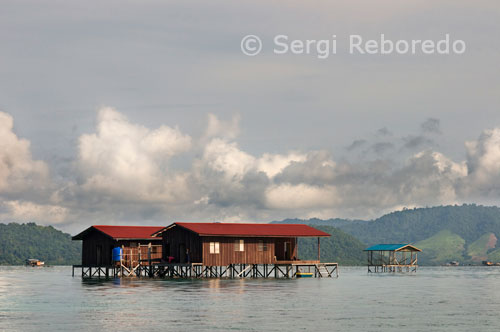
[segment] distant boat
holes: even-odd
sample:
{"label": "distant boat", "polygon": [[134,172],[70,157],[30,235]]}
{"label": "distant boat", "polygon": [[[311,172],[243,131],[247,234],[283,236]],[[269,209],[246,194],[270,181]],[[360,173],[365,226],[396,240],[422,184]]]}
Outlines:
{"label": "distant boat", "polygon": [[44,262],[37,259],[27,259],[26,261],[26,265],[29,266],[44,266]]}

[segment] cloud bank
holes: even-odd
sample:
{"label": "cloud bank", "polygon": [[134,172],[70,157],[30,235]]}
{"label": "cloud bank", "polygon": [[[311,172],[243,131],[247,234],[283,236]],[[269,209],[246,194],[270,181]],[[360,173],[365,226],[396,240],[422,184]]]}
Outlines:
{"label": "cloud bank", "polygon": [[484,130],[477,140],[465,142],[465,160],[455,161],[436,150],[435,136],[442,135],[439,120],[430,118],[420,125],[420,132],[399,138],[386,128],[380,129],[373,137],[358,139],[346,148],[346,156],[334,157],[328,150],[290,151],[282,154],[266,153],[255,155],[243,150],[238,143],[239,117],[224,122],[212,114],[208,115],[205,133],[194,138],[174,126],[161,125],[154,129],[133,123],[115,109],[106,107],[99,110],[94,132],[81,135],[77,144],[72,176],[62,178],[49,172],[49,166],[43,161],[34,159],[30,150],[30,142],[15,135],[12,116],[0,112],[0,217],[6,221],[34,221],[47,224],[57,223],[67,227],[82,227],[90,224],[105,223],[165,224],[175,220],[228,221],[262,221],[290,217],[372,217],[391,210],[406,207],[459,203],[471,201],[493,203],[500,198],[500,128]]}

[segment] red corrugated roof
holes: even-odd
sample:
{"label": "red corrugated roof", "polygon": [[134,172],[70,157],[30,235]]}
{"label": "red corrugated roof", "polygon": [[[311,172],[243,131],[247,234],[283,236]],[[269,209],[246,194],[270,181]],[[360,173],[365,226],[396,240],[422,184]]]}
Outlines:
{"label": "red corrugated roof", "polygon": [[331,235],[304,224],[272,224],[250,223],[196,223],[178,222],[173,224],[187,229],[204,236],[235,236],[276,237],[327,237]]}
{"label": "red corrugated roof", "polygon": [[158,239],[151,236],[151,235],[165,228],[161,226],[123,226],[101,225],[94,225],[77,235],[72,238],[75,240],[81,240],[87,233],[93,229],[95,229],[115,239]]}

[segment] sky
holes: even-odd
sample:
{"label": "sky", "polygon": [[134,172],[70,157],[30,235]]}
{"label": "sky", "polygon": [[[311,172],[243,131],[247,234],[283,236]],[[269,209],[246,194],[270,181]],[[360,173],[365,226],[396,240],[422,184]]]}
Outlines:
{"label": "sky", "polygon": [[[268,221],[289,218],[374,218],[401,208],[470,203],[498,205],[500,197],[500,6],[497,1],[245,1],[90,1],[0,1],[0,222],[35,222],[75,233],[92,224],[166,225],[174,221]],[[463,40],[467,47],[463,54],[349,54],[348,39],[353,34],[369,39],[412,40]],[[275,54],[273,41],[277,35],[286,35],[289,40],[337,40],[337,52],[321,60],[313,46],[309,54]],[[242,38],[254,34],[262,40],[262,53],[250,57],[241,52]]]}

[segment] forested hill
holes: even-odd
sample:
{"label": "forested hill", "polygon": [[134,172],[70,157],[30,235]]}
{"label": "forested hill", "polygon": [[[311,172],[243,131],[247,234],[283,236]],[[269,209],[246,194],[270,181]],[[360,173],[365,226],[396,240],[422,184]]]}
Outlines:
{"label": "forested hill", "polygon": [[[366,246],[356,238],[334,227],[322,225],[319,225],[314,227],[332,235],[331,237],[325,238],[321,238],[320,253],[321,262],[336,262],[342,265],[362,265],[366,263],[366,257],[363,251]],[[299,238],[298,249],[299,258],[305,260],[313,260],[317,259],[317,238]]]}
{"label": "forested hill", "polygon": [[[322,261],[336,261],[342,264],[363,264],[363,250],[366,246],[378,243],[412,243],[424,250],[419,256],[419,264],[443,264],[455,259],[463,264],[479,263],[483,260],[500,262],[500,209],[496,207],[489,207],[474,205],[463,205],[461,206],[444,206],[428,208],[410,209],[391,213],[374,220],[357,220],[335,219],[325,220],[315,219],[305,220],[295,219],[283,220],[278,223],[306,223],[330,233],[333,237],[322,239]],[[26,258],[35,258],[43,260],[48,264],[77,265],[80,261],[81,243],[72,241],[70,236],[50,226],[38,226],[34,223],[22,224],[11,223],[9,224],[0,224],[0,264],[23,264]],[[314,259],[316,255],[316,242],[312,239],[299,239],[299,256],[303,259]]]}
{"label": "forested hill", "polygon": [[50,226],[39,226],[34,223],[20,224],[16,223],[0,224],[0,265],[17,265],[24,264],[25,260],[29,258],[34,258],[39,259],[50,265],[66,265],[79,264],[81,257],[81,245],[80,241],[72,241],[70,235],[62,232]]}
{"label": "forested hill", "polygon": [[471,204],[473,205],[449,206],[443,206],[428,208],[409,209],[388,214],[374,220],[356,220],[336,219],[324,220],[316,219],[304,220],[292,219],[280,221],[280,223],[305,223],[313,225],[330,225],[338,228],[350,234],[368,245],[380,243],[413,243],[425,251],[418,257],[421,257],[420,263],[429,264],[442,264],[454,259],[464,263],[477,263],[483,260],[489,260],[500,262],[500,234],[500,209],[496,207],[488,207]]}
{"label": "forested hill", "polygon": [[[10,223],[10,224],[0,224],[0,265],[15,265],[24,264],[26,258],[37,258],[50,265],[68,265],[79,264],[81,257],[81,241],[72,241],[70,235],[62,232],[50,226],[39,226],[33,223],[23,224]],[[358,265],[364,263],[363,244],[352,236],[331,226],[319,226],[316,227],[332,235],[330,238],[321,239],[321,260],[325,262],[337,262],[344,265]],[[317,259],[317,239],[304,238],[299,240],[299,254],[301,259]]]}

